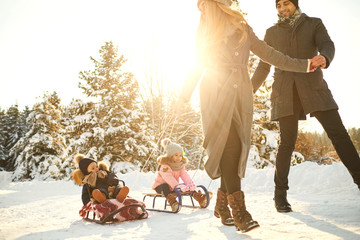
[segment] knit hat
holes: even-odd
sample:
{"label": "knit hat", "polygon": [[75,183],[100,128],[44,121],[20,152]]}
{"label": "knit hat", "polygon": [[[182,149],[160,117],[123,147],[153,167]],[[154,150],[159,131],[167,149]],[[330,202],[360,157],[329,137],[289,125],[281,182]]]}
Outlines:
{"label": "knit hat", "polygon": [[[219,3],[221,3],[227,6],[231,6],[233,2],[232,0],[212,0]],[[198,0],[198,3],[197,4],[199,8],[199,5],[201,1],[202,0]]]}
{"label": "knit hat", "polygon": [[[299,8],[298,4],[298,0],[288,0],[291,2],[295,5],[296,8]],[[281,0],[276,0],[276,5],[279,1]]]}
{"label": "knit hat", "polygon": [[79,168],[84,175],[86,175],[90,173],[87,170],[88,166],[93,162],[98,163],[94,160],[89,158],[84,158],[86,157],[82,154],[77,154],[74,159],[74,160],[79,166]]}
{"label": "knit hat", "polygon": [[182,153],[183,153],[183,148],[179,145],[175,143],[171,142],[172,141],[168,138],[166,138],[161,141],[161,145],[162,145],[166,152],[166,155],[170,157],[179,152]]}

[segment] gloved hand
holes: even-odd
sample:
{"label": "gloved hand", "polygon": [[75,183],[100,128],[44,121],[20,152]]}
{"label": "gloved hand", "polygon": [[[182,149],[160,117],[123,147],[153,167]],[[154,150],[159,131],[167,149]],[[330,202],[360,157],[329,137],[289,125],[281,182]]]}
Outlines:
{"label": "gloved hand", "polygon": [[181,185],[180,188],[181,191],[184,192],[189,191],[188,187],[185,185]]}
{"label": "gloved hand", "polygon": [[190,184],[186,185],[181,185],[180,188],[182,192],[190,191],[194,191],[196,188],[195,184],[192,182]]}
{"label": "gloved hand", "polygon": [[192,191],[196,190],[196,186],[195,186],[194,182],[192,182],[186,186],[188,187],[190,191]]}

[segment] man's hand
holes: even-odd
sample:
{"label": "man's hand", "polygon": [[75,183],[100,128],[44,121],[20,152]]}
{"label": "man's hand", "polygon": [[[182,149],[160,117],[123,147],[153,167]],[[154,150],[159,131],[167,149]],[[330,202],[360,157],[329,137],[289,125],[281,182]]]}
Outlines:
{"label": "man's hand", "polygon": [[324,69],[326,66],[326,61],[325,57],[321,55],[318,55],[316,56],[310,60],[311,62],[310,68],[310,72],[313,72],[314,71],[320,66],[321,69]]}

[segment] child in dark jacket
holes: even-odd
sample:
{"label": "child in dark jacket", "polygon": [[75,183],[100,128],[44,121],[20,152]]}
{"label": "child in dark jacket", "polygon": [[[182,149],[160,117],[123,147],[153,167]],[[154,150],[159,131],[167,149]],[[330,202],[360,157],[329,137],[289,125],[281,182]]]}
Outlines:
{"label": "child in dark jacket", "polygon": [[106,199],[115,198],[121,202],[125,199],[128,194],[129,190],[128,186],[119,187],[119,180],[115,174],[109,170],[108,164],[101,162],[97,163],[94,159],[87,158],[82,154],[77,154],[74,159],[74,162],[80,167],[72,173],[75,184],[79,185],[83,185],[82,194],[82,201],[84,205],[91,201],[91,198],[95,199],[97,202],[102,203],[106,201]]}

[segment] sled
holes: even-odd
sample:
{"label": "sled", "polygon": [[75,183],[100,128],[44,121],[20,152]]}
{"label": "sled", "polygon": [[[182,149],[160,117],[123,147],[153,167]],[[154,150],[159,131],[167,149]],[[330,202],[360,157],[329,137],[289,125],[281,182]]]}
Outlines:
{"label": "sled", "polygon": [[[194,204],[194,200],[192,196],[196,190],[194,191],[181,192],[180,188],[175,188],[174,191],[176,193],[176,197],[179,204],[179,208],[175,211],[167,210],[167,206],[171,206],[167,203],[165,196],[163,194],[155,193],[143,193],[144,197],[143,198],[143,202],[145,202],[145,199],[148,197],[153,199],[152,204],[152,208],[146,208],[146,210],[151,211],[161,212],[172,213],[178,213],[181,209],[182,207],[195,208],[207,208],[210,202],[211,197],[207,189],[202,185],[197,185],[197,190],[199,187],[206,196],[207,202],[205,206],[203,207],[197,206]],[[164,209],[156,209],[155,206],[156,199],[160,197],[161,198],[165,198]],[[183,196],[190,197],[191,203],[193,205],[183,205]]]}
{"label": "sled", "polygon": [[[121,202],[116,199],[108,199],[103,203],[99,203],[95,201],[91,201],[84,206],[82,208],[79,212],[79,214],[85,221],[94,222],[100,224],[109,224],[118,222],[138,220],[139,219],[144,219],[148,217],[148,213],[145,208],[145,204],[142,202],[128,196]],[[125,187],[125,182],[121,180],[120,181]]]}

